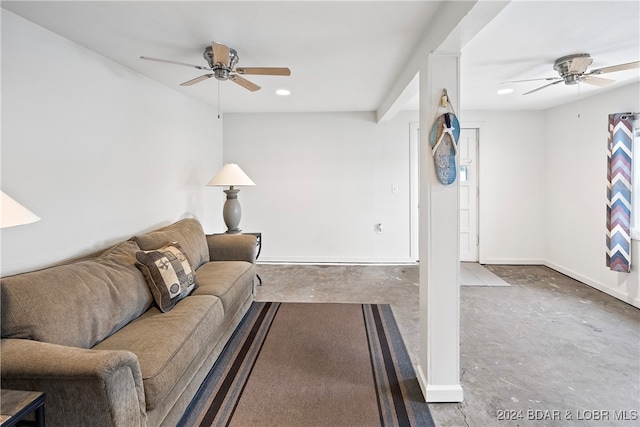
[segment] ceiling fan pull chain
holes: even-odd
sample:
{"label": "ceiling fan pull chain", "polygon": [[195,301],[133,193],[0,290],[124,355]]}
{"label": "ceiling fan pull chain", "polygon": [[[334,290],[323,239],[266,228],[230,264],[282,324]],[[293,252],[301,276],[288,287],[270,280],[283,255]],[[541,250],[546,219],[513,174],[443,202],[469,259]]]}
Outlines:
{"label": "ceiling fan pull chain", "polygon": [[218,112],[217,116],[219,120],[220,118],[220,80],[217,80],[217,106]]}
{"label": "ceiling fan pull chain", "polygon": [[578,88],[578,113],[577,117],[580,118],[581,118],[581,90],[580,92],[581,83],[579,83],[577,84]]}

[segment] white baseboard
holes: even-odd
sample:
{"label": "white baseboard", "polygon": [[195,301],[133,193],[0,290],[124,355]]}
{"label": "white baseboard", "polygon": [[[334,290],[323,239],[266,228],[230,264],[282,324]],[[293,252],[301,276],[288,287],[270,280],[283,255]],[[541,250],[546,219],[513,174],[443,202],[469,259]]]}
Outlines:
{"label": "white baseboard", "polygon": [[423,371],[422,370],[421,365],[417,365],[415,368],[418,381],[424,398],[425,398],[425,403],[426,401],[427,381]]}
{"label": "white baseboard", "polygon": [[546,260],[538,259],[504,258],[488,258],[480,261],[481,264],[521,265],[543,265],[574,279],[625,302],[634,306],[640,309],[640,296],[630,296],[590,278],[562,266]]}
{"label": "white baseboard", "polygon": [[262,257],[256,262],[266,264],[309,264],[313,265],[317,264],[334,265],[343,265],[347,264],[354,265],[379,265],[412,264],[416,264],[416,261],[408,257],[392,258],[355,258],[333,257],[298,257],[293,256],[289,257]]}
{"label": "white baseboard", "polygon": [[518,258],[487,258],[479,261],[482,264],[490,264],[513,265],[545,265],[545,261],[540,259]]}
{"label": "white baseboard", "polygon": [[640,309],[640,296],[633,297],[625,294],[613,288],[611,288],[597,281],[554,263],[547,260],[544,265],[567,276],[579,281],[585,284],[634,306]]}
{"label": "white baseboard", "polygon": [[436,385],[428,384],[423,371],[419,364],[416,368],[416,372],[419,384],[426,402],[429,403],[440,403],[463,402],[464,398],[463,390],[460,384],[444,385]]}

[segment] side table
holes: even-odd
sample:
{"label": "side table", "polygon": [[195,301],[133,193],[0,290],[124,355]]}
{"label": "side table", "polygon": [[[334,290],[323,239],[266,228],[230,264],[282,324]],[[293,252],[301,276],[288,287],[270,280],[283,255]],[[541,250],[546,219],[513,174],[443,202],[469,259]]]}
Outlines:
{"label": "side table", "polygon": [[[256,256],[256,260],[259,258],[261,250],[262,242],[262,236],[261,232],[243,232],[240,234],[252,235],[256,237],[257,252]],[[259,281],[259,286],[262,286],[262,280],[260,276],[256,272],[256,275]]]}
{"label": "side table", "polygon": [[[39,427],[45,427],[45,418],[44,409],[45,395],[41,392],[1,389],[0,392],[0,426],[5,427],[15,426],[22,422]],[[34,412],[35,423],[24,421],[24,417]]]}

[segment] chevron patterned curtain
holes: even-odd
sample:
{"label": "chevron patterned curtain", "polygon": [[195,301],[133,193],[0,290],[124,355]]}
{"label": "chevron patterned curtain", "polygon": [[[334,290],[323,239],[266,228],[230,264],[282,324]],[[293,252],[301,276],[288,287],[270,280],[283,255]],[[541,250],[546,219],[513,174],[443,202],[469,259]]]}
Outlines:
{"label": "chevron patterned curtain", "polygon": [[630,235],[631,219],[632,169],[633,147],[633,113],[618,113],[609,115],[608,124],[609,133],[608,144],[608,155],[607,162],[608,166],[607,209],[607,246],[606,265],[613,271],[629,273],[631,269],[631,240]]}

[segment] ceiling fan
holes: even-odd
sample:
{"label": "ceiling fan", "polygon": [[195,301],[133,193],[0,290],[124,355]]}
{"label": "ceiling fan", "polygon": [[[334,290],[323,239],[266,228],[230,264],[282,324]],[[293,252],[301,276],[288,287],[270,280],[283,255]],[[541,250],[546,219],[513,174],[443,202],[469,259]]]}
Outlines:
{"label": "ceiling fan", "polygon": [[239,59],[239,57],[236,50],[220,43],[212,42],[212,44],[205,49],[203,56],[207,62],[208,66],[194,65],[176,61],[160,59],[143,56],[139,57],[142,59],[192,67],[197,69],[209,71],[209,73],[185,82],[180,86],[190,86],[213,77],[220,81],[230,80],[251,91],[258,91],[261,87],[240,76],[243,75],[263,75],[290,76],[291,73],[289,68],[269,67],[235,67]]}
{"label": "ceiling fan", "polygon": [[574,85],[583,82],[601,87],[608,86],[616,81],[606,78],[596,77],[602,74],[610,73],[627,70],[635,68],[640,68],[640,61],[625,63],[596,69],[586,72],[587,69],[594,59],[587,53],[581,53],[564,56],[556,60],[553,66],[554,70],[558,72],[559,77],[552,77],[533,79],[502,82],[502,84],[509,83],[515,83],[542,80],[551,81],[553,82],[527,92],[524,95],[530,94],[540,90],[562,82],[568,85]]}

